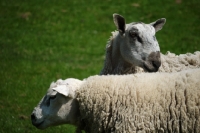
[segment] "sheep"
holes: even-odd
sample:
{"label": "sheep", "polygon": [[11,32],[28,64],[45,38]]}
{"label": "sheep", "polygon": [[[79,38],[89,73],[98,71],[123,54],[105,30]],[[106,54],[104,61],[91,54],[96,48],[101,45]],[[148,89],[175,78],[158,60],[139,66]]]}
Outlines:
{"label": "sheep", "polygon": [[125,19],[124,17],[120,15],[115,13],[116,14],[113,14],[114,23],[116,26],[118,31],[116,31],[112,32],[112,35],[109,40],[106,47],[106,55],[103,68],[100,73],[100,75],[115,74],[121,74],[134,73],[135,67],[137,66],[142,68],[149,72],[156,72],[160,66],[161,65],[160,58],[160,48],[155,36],[155,33],[160,30],[161,30],[167,19],[163,18],[159,19],[149,24],[146,24],[142,22],[134,22],[127,24],[126,25]]}
{"label": "sheep", "polygon": [[[199,101],[200,93],[200,69],[189,69],[184,71],[169,73],[158,72],[156,73],[141,73],[126,75],[120,75],[92,76],[82,81],[78,81],[78,85],[71,92],[70,89],[74,88],[68,80],[61,81],[65,83],[52,83],[57,85],[50,87],[46,96],[45,96],[34,110],[31,116],[33,125],[34,125],[38,128],[43,129],[52,125],[57,125],[61,123],[72,124],[78,127],[76,132],[80,132],[84,129],[86,133],[119,133],[126,132],[126,133],[147,132],[200,132],[200,99]],[[52,123],[48,125],[49,118],[52,118]],[[56,97],[52,100],[48,98],[56,95]],[[59,121],[55,120],[62,119]]]}

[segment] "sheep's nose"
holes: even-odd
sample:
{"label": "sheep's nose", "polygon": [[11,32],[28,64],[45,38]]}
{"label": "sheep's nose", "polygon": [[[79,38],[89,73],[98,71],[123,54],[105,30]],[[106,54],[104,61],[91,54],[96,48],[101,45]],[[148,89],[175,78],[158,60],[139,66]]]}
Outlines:
{"label": "sheep's nose", "polygon": [[149,61],[152,62],[153,68],[154,66],[154,71],[158,71],[158,70],[161,65],[160,52],[158,51],[156,52],[152,52],[149,56]]}
{"label": "sheep's nose", "polygon": [[34,122],[36,121],[36,118],[33,112],[31,115],[31,119],[33,123]]}
{"label": "sheep's nose", "polygon": [[161,66],[161,62],[160,53],[159,51],[155,52],[150,53],[149,57],[148,55],[148,59],[145,63],[145,68],[150,72],[154,72],[158,71],[159,67]]}
{"label": "sheep's nose", "polygon": [[158,70],[158,69],[161,65],[160,52],[156,52],[155,55],[154,59],[152,61],[153,66]]}

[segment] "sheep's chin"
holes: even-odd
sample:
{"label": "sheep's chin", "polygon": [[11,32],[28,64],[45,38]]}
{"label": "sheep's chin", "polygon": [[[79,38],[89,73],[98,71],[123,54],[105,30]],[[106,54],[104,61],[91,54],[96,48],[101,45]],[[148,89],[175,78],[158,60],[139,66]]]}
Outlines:
{"label": "sheep's chin", "polygon": [[41,122],[33,125],[35,126],[35,127],[42,130],[47,128],[48,127],[50,126],[45,126],[45,121],[43,121]]}
{"label": "sheep's chin", "polygon": [[40,123],[34,125],[35,127],[41,130],[43,130],[49,127],[56,126],[64,124],[67,124],[64,122],[52,123],[47,120],[48,121],[43,121]]}
{"label": "sheep's chin", "polygon": [[159,68],[156,68],[155,66],[148,62],[144,62],[144,65],[141,67],[145,70],[143,71],[150,72],[157,72]]}
{"label": "sheep's chin", "polygon": [[55,123],[57,124],[53,123],[47,123],[49,122],[45,123],[45,121],[42,122],[38,125],[35,127],[42,130],[52,126],[57,126],[63,124],[61,123]]}

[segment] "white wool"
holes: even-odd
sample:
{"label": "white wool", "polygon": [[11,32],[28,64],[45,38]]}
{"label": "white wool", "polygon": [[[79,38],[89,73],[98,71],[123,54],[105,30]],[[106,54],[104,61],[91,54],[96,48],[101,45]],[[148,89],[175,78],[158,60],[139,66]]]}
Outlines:
{"label": "white wool", "polygon": [[200,93],[200,69],[192,69],[184,71],[171,73],[143,73],[132,75],[117,76],[112,75],[108,76],[93,76],[88,78],[84,84],[83,84],[78,92],[78,101],[79,101],[81,117],[87,126],[85,127],[86,132],[94,133],[101,132],[110,132],[114,133],[123,132],[191,132],[200,132],[200,99],[199,101]]}
{"label": "white wool", "polygon": [[183,70],[198,68],[200,68],[200,51],[195,51],[197,52],[192,53],[194,54],[190,53],[177,55],[173,53],[167,52],[167,54],[165,55],[161,55],[161,62],[162,64],[160,68],[159,67],[159,72],[177,72]]}

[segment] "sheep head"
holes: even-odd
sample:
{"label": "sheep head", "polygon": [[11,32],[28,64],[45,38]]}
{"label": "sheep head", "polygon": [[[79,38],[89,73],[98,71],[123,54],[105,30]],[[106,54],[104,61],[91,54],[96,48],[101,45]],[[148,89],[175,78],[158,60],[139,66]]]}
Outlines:
{"label": "sheep head", "polygon": [[134,66],[138,66],[149,72],[157,72],[159,68],[161,65],[160,52],[160,48],[157,40],[155,36],[156,32],[162,29],[167,19],[163,18],[159,19],[149,24],[146,24],[142,22],[133,22],[128,24],[127,25],[124,17],[120,15],[115,13],[113,16],[114,22],[116,26],[119,33],[115,38],[115,40],[113,40],[113,51],[112,60],[113,66],[117,66],[118,63],[124,61],[124,64],[130,64]]}
{"label": "sheep head", "polygon": [[33,125],[39,129],[44,129],[51,126],[54,126],[62,124],[69,124],[76,125],[78,120],[79,114],[79,107],[78,102],[75,98],[75,91],[79,89],[82,82],[81,80],[75,79],[69,78],[71,79],[61,80],[57,80],[57,82],[51,84],[49,90],[48,88],[47,94],[43,97],[39,103],[34,109],[31,115],[31,120]]}

